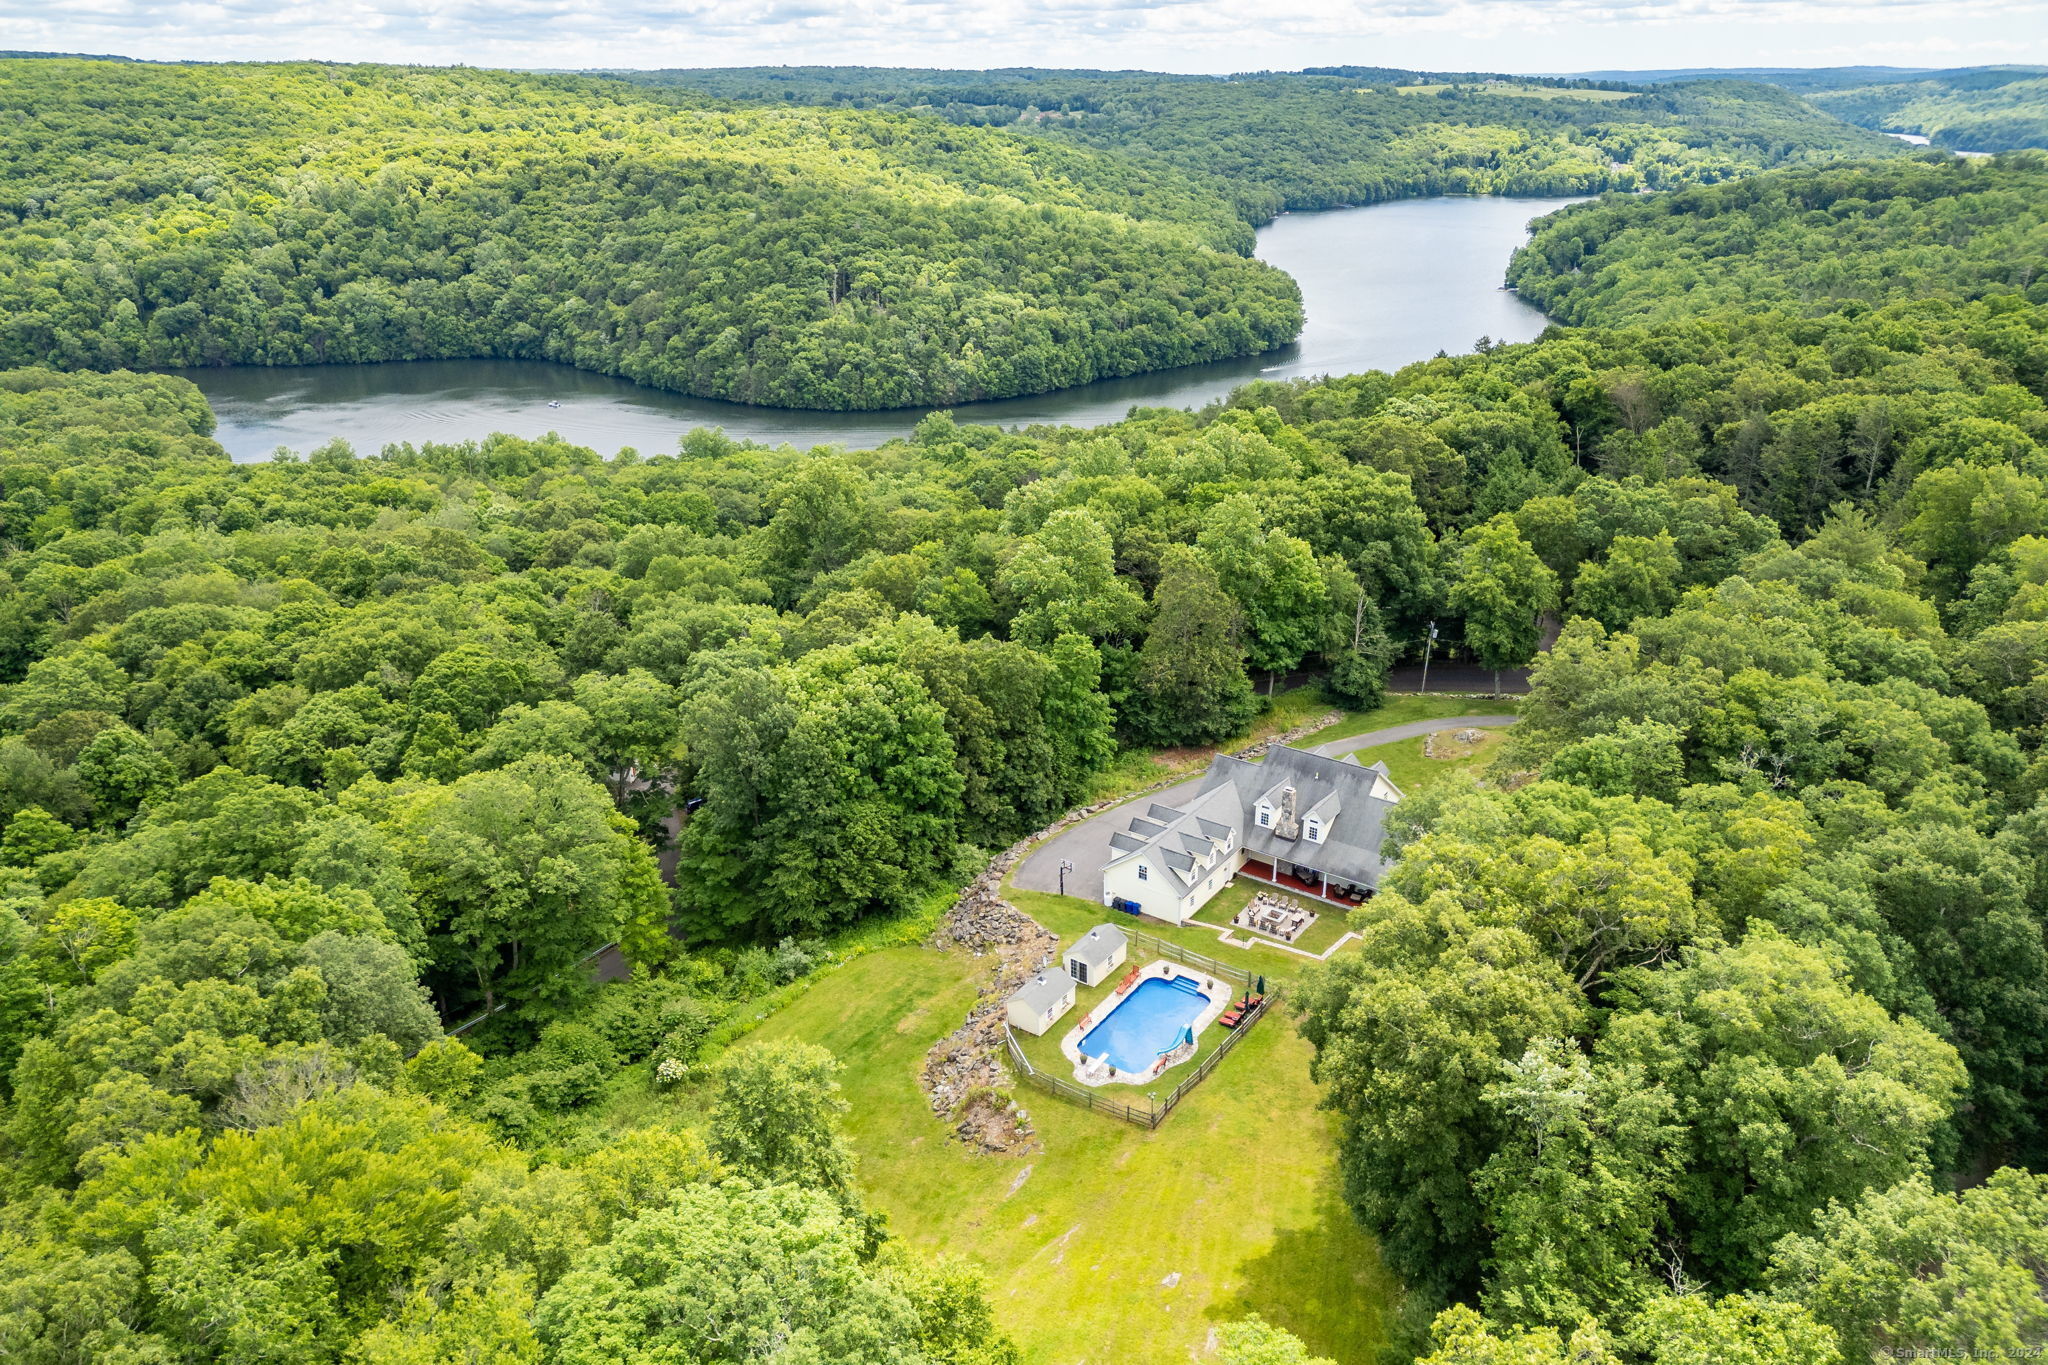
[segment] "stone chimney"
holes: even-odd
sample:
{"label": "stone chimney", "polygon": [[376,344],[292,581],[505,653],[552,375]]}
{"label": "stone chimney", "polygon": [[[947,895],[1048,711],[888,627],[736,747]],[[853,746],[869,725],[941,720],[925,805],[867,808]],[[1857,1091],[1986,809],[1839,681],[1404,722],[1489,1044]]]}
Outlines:
{"label": "stone chimney", "polygon": [[1273,837],[1290,841],[1297,840],[1300,835],[1300,823],[1296,809],[1297,795],[1295,787],[1290,785],[1282,789],[1280,803],[1273,829]]}

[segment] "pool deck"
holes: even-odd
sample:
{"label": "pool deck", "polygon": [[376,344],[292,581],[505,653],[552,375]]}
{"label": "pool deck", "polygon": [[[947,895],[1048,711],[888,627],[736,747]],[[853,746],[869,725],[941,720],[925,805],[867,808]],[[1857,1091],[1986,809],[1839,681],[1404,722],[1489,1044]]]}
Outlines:
{"label": "pool deck", "polygon": [[1115,1011],[1146,979],[1188,979],[1200,986],[1211,1002],[1190,1022],[1197,1048],[1188,1057],[1200,1052],[1203,1031],[1226,1011],[1236,996],[1233,984],[1207,975],[1185,965],[1157,959],[1142,968],[1126,993],[1115,991],[1100,1000],[1062,1037],[1061,1052],[1073,1066],[1073,1079],[1082,1085],[1146,1084],[1181,1063],[1137,1073],[1122,1072],[1099,1061],[1091,1061],[1081,1054],[1079,1044],[1089,1031]]}

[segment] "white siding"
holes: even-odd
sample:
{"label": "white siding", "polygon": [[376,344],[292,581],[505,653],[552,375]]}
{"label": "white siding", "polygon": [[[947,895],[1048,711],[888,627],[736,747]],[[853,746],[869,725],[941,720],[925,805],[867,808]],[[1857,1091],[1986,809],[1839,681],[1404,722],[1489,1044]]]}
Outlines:
{"label": "white siding", "polygon": [[1210,898],[1228,884],[1243,862],[1242,852],[1235,850],[1219,857],[1215,866],[1204,873],[1184,897],[1176,897],[1177,884],[1165,877],[1154,867],[1152,877],[1144,881],[1137,880],[1135,868],[1144,855],[1127,856],[1125,860],[1105,868],[1103,879],[1103,905],[1119,898],[1137,902],[1145,915],[1177,924],[1187,921]]}
{"label": "white siding", "polygon": [[1071,984],[1054,1009],[1042,1014],[1034,1013],[1023,1001],[1011,1000],[1007,1007],[1007,1018],[1011,1027],[1037,1036],[1042,1035],[1073,1006],[1075,997]]}

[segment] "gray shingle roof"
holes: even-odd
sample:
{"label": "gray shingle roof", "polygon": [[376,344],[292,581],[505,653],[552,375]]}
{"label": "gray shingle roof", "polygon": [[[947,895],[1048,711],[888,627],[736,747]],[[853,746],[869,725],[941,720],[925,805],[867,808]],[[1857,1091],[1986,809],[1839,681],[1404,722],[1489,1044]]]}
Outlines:
{"label": "gray shingle roof", "polygon": [[[1246,814],[1240,840],[1248,853],[1262,860],[1282,859],[1319,870],[1335,880],[1376,888],[1383,865],[1380,857],[1385,815],[1400,798],[1383,763],[1366,766],[1283,746],[1269,750],[1261,764],[1220,756],[1209,769],[1197,800],[1225,790],[1235,792]],[[1280,790],[1291,785],[1296,789],[1296,810],[1304,816],[1315,813],[1327,826],[1323,842],[1278,839],[1248,815],[1260,796],[1278,804]],[[1393,799],[1377,794],[1382,783]]]}
{"label": "gray shingle roof", "polygon": [[1093,929],[1066,951],[1065,959],[1078,959],[1090,966],[1092,979],[1094,969],[1105,966],[1127,943],[1124,933],[1114,925],[1102,924]]}
{"label": "gray shingle roof", "polygon": [[1151,802],[1145,815],[1132,817],[1128,832],[1114,831],[1110,840],[1116,858],[1150,848],[1157,854],[1158,871],[1177,899],[1199,879],[1197,862],[1190,852],[1208,855],[1211,840],[1222,840],[1243,817],[1230,792],[1220,792],[1209,798],[1198,796],[1181,810]]}
{"label": "gray shingle roof", "polygon": [[1072,988],[1072,980],[1064,975],[1050,975],[1042,973],[1021,987],[1010,997],[1010,1002],[1023,1004],[1034,1013],[1042,1015],[1057,1007]]}

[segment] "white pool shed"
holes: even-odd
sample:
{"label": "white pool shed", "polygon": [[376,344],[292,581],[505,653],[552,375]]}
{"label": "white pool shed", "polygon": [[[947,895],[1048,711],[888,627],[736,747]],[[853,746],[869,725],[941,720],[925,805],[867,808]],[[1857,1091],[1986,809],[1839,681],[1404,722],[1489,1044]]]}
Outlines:
{"label": "white pool shed", "polygon": [[1080,985],[1101,985],[1127,958],[1128,940],[1124,932],[1112,924],[1102,924],[1092,929],[1065,952],[1063,960],[1069,976]]}
{"label": "white pool shed", "polygon": [[1012,1028],[1037,1036],[1046,1033],[1074,1004],[1076,982],[1071,976],[1041,972],[1011,995],[1007,1003],[1007,1020]]}

